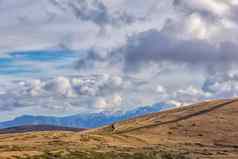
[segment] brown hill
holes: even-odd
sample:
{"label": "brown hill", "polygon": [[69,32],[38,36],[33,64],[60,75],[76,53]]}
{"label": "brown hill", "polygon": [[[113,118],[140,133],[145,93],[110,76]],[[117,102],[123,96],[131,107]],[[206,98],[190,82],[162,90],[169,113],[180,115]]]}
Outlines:
{"label": "brown hill", "polygon": [[[138,140],[138,145],[148,146],[155,145],[182,152],[187,152],[195,156],[202,156],[208,158],[238,158],[238,100],[218,100],[216,101],[204,102],[202,103],[163,112],[151,114],[146,116],[133,119],[117,123],[113,125],[113,134],[125,137],[126,140],[131,143],[130,140]],[[112,126],[108,126],[98,131],[103,133],[111,128],[112,130]]]}
{"label": "brown hill", "polygon": [[77,132],[85,130],[86,129],[74,128],[66,127],[51,125],[22,125],[24,126],[13,127],[2,129],[0,129],[0,134],[18,133],[34,132],[39,131],[68,131]]}
{"label": "brown hill", "polygon": [[67,151],[68,148],[71,151],[77,151],[79,150],[105,152],[111,151],[116,152],[150,152],[148,151],[158,152],[163,151],[175,153],[185,154],[194,159],[200,158],[209,159],[238,159],[238,100],[234,99],[235,100],[217,100],[205,102],[189,106],[152,114],[113,124],[105,127],[77,133],[73,132],[45,132],[18,134],[10,134],[0,135],[0,158],[8,157],[14,155],[21,155],[25,154],[34,155],[39,154],[46,150],[54,152],[57,151]]}

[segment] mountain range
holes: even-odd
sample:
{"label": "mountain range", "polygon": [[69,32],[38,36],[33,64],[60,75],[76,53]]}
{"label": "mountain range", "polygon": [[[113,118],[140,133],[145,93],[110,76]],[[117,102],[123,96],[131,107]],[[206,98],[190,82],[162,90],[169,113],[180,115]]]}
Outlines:
{"label": "mountain range", "polygon": [[104,112],[96,113],[80,114],[69,116],[63,117],[41,116],[24,115],[16,118],[13,120],[2,122],[0,124],[0,129],[22,126],[27,125],[50,125],[66,127],[79,128],[94,128],[99,127],[105,125],[111,124],[115,122],[125,120],[150,113],[157,112],[174,107],[175,106],[163,103],[158,103],[151,106],[145,106],[141,107],[128,111],[124,113],[111,114]]}

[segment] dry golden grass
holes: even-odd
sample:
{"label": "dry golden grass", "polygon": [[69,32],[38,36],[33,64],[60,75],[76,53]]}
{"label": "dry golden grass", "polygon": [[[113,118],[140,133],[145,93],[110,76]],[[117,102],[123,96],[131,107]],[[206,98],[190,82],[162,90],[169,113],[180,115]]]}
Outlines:
{"label": "dry golden grass", "polygon": [[111,125],[100,128],[78,133],[68,132],[38,132],[19,134],[10,134],[0,135],[0,159],[6,159],[14,156],[33,155],[41,154],[46,151],[54,152],[61,151],[72,151],[72,150],[104,152],[122,152],[126,151],[131,152],[154,151],[166,151],[176,153],[190,154],[191,158],[238,159],[238,100],[216,100],[185,107],[148,115],[116,123],[112,127]]}

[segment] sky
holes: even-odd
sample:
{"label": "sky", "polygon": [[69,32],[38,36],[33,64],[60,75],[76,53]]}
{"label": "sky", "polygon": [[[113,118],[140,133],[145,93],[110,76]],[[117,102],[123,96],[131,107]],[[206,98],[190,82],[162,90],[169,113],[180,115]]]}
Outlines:
{"label": "sky", "polygon": [[82,113],[103,112],[117,113],[141,106],[151,105],[160,102],[181,106],[205,100],[236,97],[238,93],[238,68],[237,64],[238,56],[238,0],[169,0],[164,1],[152,0],[97,0],[0,0],[0,121],[7,120],[25,114],[63,116]]}

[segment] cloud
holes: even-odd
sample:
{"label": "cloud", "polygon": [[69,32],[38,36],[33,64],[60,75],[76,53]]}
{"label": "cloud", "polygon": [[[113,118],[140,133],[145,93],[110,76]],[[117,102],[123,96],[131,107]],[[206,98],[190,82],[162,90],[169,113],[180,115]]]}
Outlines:
{"label": "cloud", "polygon": [[177,103],[177,105],[187,105],[195,103],[199,101],[203,101],[208,99],[212,97],[210,93],[208,92],[206,92],[199,88],[193,87],[195,86],[191,86],[185,89],[182,89],[178,90],[175,92],[174,93],[172,97],[173,101]]}
{"label": "cloud", "polygon": [[[112,48],[117,47],[126,41],[127,37],[137,33],[147,31],[151,29],[161,30],[168,21],[174,22],[174,27],[180,25],[179,29],[182,35],[186,29],[186,25],[200,26],[192,30],[193,34],[197,34],[198,37],[207,37],[202,34],[213,34],[209,36],[214,36],[231,28],[224,27],[223,22],[230,23],[235,23],[236,11],[237,4],[232,1],[202,0],[198,2],[194,0],[189,1],[179,0],[160,1],[148,0],[146,4],[140,0],[133,0],[129,2],[124,0],[120,0],[116,2],[105,0],[63,0],[59,1],[55,0],[47,0],[32,2],[28,0],[24,0],[20,2],[16,0],[11,1],[3,0],[1,3],[1,18],[3,22],[0,25],[0,31],[5,39],[0,39],[1,43],[1,50],[14,50],[25,49],[23,50],[61,47],[73,49],[88,49],[95,47]],[[10,15],[8,12],[9,10],[15,10]],[[224,30],[220,31],[221,27]],[[235,34],[228,34],[233,36]]]}
{"label": "cloud", "polygon": [[227,1],[211,0],[203,0],[199,1],[193,0],[189,1],[183,0],[175,0],[175,4],[178,5],[182,6],[187,9],[189,9],[193,11],[204,12],[211,13],[220,16],[220,15],[222,16],[228,12],[229,12],[231,1]]}
{"label": "cloud", "polygon": [[[10,2],[5,0],[1,1],[1,9],[0,13],[2,22],[0,25],[0,33],[5,37],[0,39],[1,43],[1,49],[4,53],[9,50],[30,50],[60,47],[74,49],[89,49],[92,47],[98,47],[111,48],[117,46],[121,43],[125,42],[127,36],[140,31],[146,30],[147,28],[160,27],[168,17],[173,17],[172,13],[172,2],[162,2],[150,0],[145,5],[143,1],[137,1],[129,2],[122,0],[115,2],[104,0],[72,0],[63,0],[59,1],[53,0],[47,0],[32,2],[28,0],[20,1],[14,0]],[[10,15],[8,12],[9,10],[15,10]]]}
{"label": "cloud", "polygon": [[[48,109],[57,110],[75,107],[75,108],[83,106],[85,109],[93,107],[98,107],[98,104],[93,104],[93,101],[99,98],[106,99],[106,107],[113,107],[120,106],[121,102],[121,97],[115,93],[119,92],[123,84],[123,81],[121,77],[106,75],[97,75],[93,76],[63,77],[64,76],[46,79],[21,80],[8,82],[8,86],[3,85],[1,88],[2,91],[0,95],[0,98],[6,98],[6,100],[2,100],[0,108],[1,110],[6,111],[18,109],[26,107],[39,107],[42,109]],[[100,107],[104,107],[103,103]],[[95,111],[100,111],[96,109]]]}
{"label": "cloud", "polygon": [[169,89],[160,84],[145,80],[141,80],[130,77],[109,75],[110,74],[102,75],[86,76],[64,77],[58,77],[51,79],[41,79],[16,81],[12,83],[9,83],[9,86],[2,86],[1,89],[0,100],[1,98],[0,109],[5,112],[11,112],[27,108],[29,110],[39,110],[39,113],[47,111],[54,112],[70,113],[81,112],[95,112],[108,111],[110,112],[123,111],[143,105],[150,105],[158,102],[162,102],[176,104],[177,106],[186,105],[200,101],[221,98],[228,98],[237,96],[238,86],[237,88],[238,81],[238,77],[237,73],[231,73],[227,74],[223,74],[211,75],[204,83],[201,87],[192,85],[188,87],[185,87]]}
{"label": "cloud", "polygon": [[[237,22],[230,17],[234,13],[233,9],[236,5],[229,1],[219,2],[215,0],[201,1],[189,1],[177,0],[170,4],[169,2],[165,5],[168,10],[163,17],[167,17],[159,24],[161,25],[154,27],[152,22],[150,20],[150,27],[147,28],[138,32],[134,32],[127,37],[125,43],[109,50],[96,50],[90,51],[86,57],[79,60],[76,65],[76,68],[81,70],[87,68],[94,69],[101,66],[106,66],[102,68],[115,67],[119,70],[123,68],[125,69],[121,72],[139,71],[146,66],[153,64],[157,64],[159,68],[163,63],[168,62],[174,65],[186,64],[189,68],[193,65],[192,69],[202,69],[210,73],[214,73],[217,71],[229,70],[237,59],[237,54],[235,51],[238,47],[237,43],[238,37],[236,36],[238,32]],[[156,18],[150,14],[144,14],[146,21],[152,17],[152,21]],[[156,6],[164,6],[160,3],[150,2]],[[158,10],[152,7],[155,14]],[[145,11],[146,6],[141,10]]]}
{"label": "cloud", "polygon": [[147,65],[151,63],[155,63],[160,64],[164,62],[169,62],[175,64],[188,64],[190,68],[190,66],[196,66],[205,69],[210,72],[229,69],[230,65],[235,63],[238,57],[236,51],[238,47],[237,43],[226,41],[219,43],[212,43],[207,40],[193,39],[188,40],[184,39],[180,39],[161,31],[154,30],[150,30],[145,32],[140,33],[128,39],[128,43],[124,47],[120,48],[105,59],[101,59],[93,54],[84,59],[80,60],[77,64],[77,68],[83,69],[81,67],[88,65],[92,66],[98,62],[107,62],[111,60],[114,61],[114,58],[117,58],[119,63],[121,63],[126,71],[135,71],[139,70]]}
{"label": "cloud", "polygon": [[[36,109],[40,112],[48,112],[61,114],[88,111],[124,110],[141,105],[149,105],[159,102],[171,102],[179,105],[209,99],[236,96],[236,77],[228,73],[233,70],[237,70],[238,29],[237,4],[236,0],[202,0],[198,1],[172,0],[167,1],[149,0],[121,0],[114,1],[108,0],[45,0],[32,2],[31,0],[1,0],[0,15],[1,20],[0,29],[0,54],[5,57],[0,59],[0,74],[1,78],[0,85],[0,99],[7,98],[5,103],[0,103],[0,109],[6,111],[17,111],[21,109]],[[33,52],[28,50],[43,50]],[[53,50],[64,50],[58,52]]]}
{"label": "cloud", "polygon": [[96,108],[100,111],[109,111],[114,112],[121,109],[120,108],[119,106],[121,106],[123,100],[121,96],[119,95],[114,95],[110,97],[106,99],[107,98],[97,98],[94,104]]}
{"label": "cloud", "polygon": [[155,30],[151,30],[146,32],[142,33],[130,40],[129,44],[125,48],[125,65],[126,69],[140,68],[151,62],[157,63],[161,62],[166,61],[174,63],[183,63],[191,65],[197,65],[203,67],[203,65],[208,68],[209,67],[213,67],[213,69],[220,69],[220,64],[224,69],[224,66],[229,65],[237,60],[238,56],[235,50],[237,50],[238,46],[237,44],[230,42],[224,42],[217,45],[213,45],[207,41],[201,40],[185,40],[177,39],[162,33]]}
{"label": "cloud", "polygon": [[82,109],[89,112],[94,111],[96,112],[101,111],[116,111],[118,110],[123,111],[142,105],[148,105],[156,103],[160,99],[164,101],[167,96],[165,95],[166,91],[161,85],[156,89],[149,83],[145,81],[131,78],[124,76],[120,76],[108,74],[99,75],[64,77],[58,77],[46,79],[21,80],[13,82],[9,82],[9,86],[5,87],[1,87],[2,91],[0,98],[7,98],[5,104],[2,104],[0,108],[3,111],[15,111],[23,108],[36,109],[43,111],[47,110],[52,112],[56,111],[65,112],[82,111]]}
{"label": "cloud", "polygon": [[8,96],[11,94],[4,94],[3,96],[3,93],[0,97],[1,101],[0,102],[0,107],[1,111],[11,111],[21,108],[25,107],[24,104],[23,105],[20,101],[19,103],[19,97],[17,97],[13,95],[14,96]]}
{"label": "cloud", "polygon": [[106,25],[114,25],[119,26],[123,23],[129,24],[141,19],[129,14],[123,10],[120,12],[117,10],[114,11],[110,10],[113,5],[111,5],[113,2],[106,2],[98,0],[90,0],[72,1],[68,1],[60,2],[53,0],[51,0],[50,3],[60,10],[64,12],[70,12],[77,18],[84,21],[91,21],[100,26],[103,27]]}
{"label": "cloud", "polygon": [[228,72],[226,73],[219,73],[208,78],[205,82],[203,86],[203,90],[211,93],[214,94],[215,97],[220,98],[226,98],[237,97],[238,93],[237,95],[238,87],[237,88],[238,80],[238,76],[237,72]]}
{"label": "cloud", "polygon": [[28,90],[31,96],[38,96],[42,93],[42,89],[44,85],[44,83],[43,83],[39,80],[32,80],[29,85],[29,86]]}
{"label": "cloud", "polygon": [[238,73],[233,71],[229,71],[225,73],[218,73],[214,75],[211,75],[206,79],[201,88],[191,86],[185,89],[182,89],[175,91],[171,97],[172,101],[177,103],[177,105],[186,105],[200,101],[215,99],[236,98],[238,94],[238,86],[237,88],[238,82]]}

